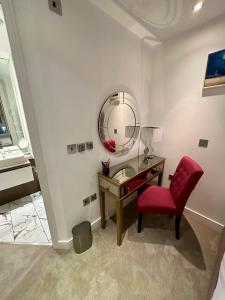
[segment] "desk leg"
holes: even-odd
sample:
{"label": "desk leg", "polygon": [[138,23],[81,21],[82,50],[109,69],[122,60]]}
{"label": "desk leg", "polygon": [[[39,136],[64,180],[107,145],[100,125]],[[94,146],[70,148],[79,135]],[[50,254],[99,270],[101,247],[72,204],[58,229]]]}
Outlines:
{"label": "desk leg", "polygon": [[119,247],[122,243],[122,212],[123,214],[122,207],[122,201],[119,199],[117,199],[116,202],[116,214],[117,230],[117,244]]}
{"label": "desk leg", "polygon": [[101,226],[104,230],[106,226],[105,211],[105,192],[104,192],[100,190],[99,194],[100,198],[100,204],[101,220]]}
{"label": "desk leg", "polygon": [[162,185],[162,181],[163,173],[160,173],[158,176],[158,186],[161,186]]}

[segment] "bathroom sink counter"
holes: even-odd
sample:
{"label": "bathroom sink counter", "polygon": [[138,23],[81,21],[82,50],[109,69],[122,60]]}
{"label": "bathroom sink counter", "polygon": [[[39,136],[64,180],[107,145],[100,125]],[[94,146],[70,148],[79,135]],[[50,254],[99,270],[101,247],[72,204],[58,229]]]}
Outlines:
{"label": "bathroom sink counter", "polygon": [[18,169],[26,167],[31,165],[29,161],[30,160],[26,160],[24,163],[16,164],[17,165],[12,165],[5,167],[1,168],[0,166],[0,173],[2,173]]}
{"label": "bathroom sink counter", "polygon": [[0,150],[0,170],[4,170],[7,169],[7,172],[10,168],[14,167],[13,168],[18,165],[20,166],[26,164],[27,162],[27,160],[25,156],[21,150],[18,146],[11,146],[9,147],[5,147],[1,149]]}

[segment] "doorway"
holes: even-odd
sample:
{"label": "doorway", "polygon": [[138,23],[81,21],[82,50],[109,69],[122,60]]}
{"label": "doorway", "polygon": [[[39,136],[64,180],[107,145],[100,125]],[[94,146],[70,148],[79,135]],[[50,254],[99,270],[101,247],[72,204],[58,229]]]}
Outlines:
{"label": "doorway", "polygon": [[15,243],[42,244],[51,244],[51,237],[42,194],[41,190],[35,161],[29,135],[21,97],[16,74],[10,45],[1,4],[0,5],[0,242]]}

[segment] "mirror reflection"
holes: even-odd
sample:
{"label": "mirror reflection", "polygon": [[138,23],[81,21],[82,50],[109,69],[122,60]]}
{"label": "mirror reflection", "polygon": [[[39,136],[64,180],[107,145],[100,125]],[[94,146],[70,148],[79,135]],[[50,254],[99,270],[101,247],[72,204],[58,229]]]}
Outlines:
{"label": "mirror reflection", "polygon": [[[0,148],[4,147],[8,147],[18,145],[21,139],[26,138],[26,125],[22,107],[22,102],[17,84],[16,74],[14,69],[14,65],[11,57],[6,59],[0,56]],[[27,151],[30,150],[29,145],[26,147]]]}
{"label": "mirror reflection", "polygon": [[5,145],[7,146],[12,145],[12,141],[8,125],[6,116],[2,102],[1,95],[0,96],[0,146],[1,148],[4,144]]}
{"label": "mirror reflection", "polygon": [[123,154],[127,153],[131,148],[134,144],[138,136],[140,127],[138,115],[137,111],[137,107],[135,99],[129,94],[125,92],[117,92],[107,98],[107,99],[103,105],[99,115],[98,126],[99,133],[100,139],[105,148],[112,153]]}

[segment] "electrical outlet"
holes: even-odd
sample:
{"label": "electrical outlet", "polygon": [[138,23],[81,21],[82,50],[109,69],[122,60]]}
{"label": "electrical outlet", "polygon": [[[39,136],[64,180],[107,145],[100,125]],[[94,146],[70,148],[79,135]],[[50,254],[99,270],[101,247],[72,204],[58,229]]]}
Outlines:
{"label": "electrical outlet", "polygon": [[97,194],[95,193],[91,195],[90,198],[91,202],[95,201],[97,198]]}
{"label": "electrical outlet", "polygon": [[69,154],[73,154],[77,152],[77,149],[76,144],[69,144],[71,145],[67,145],[67,153]]}
{"label": "electrical outlet", "polygon": [[114,129],[114,134],[117,134],[117,129]]}
{"label": "electrical outlet", "polygon": [[88,150],[92,150],[93,148],[93,143],[91,140],[90,142],[86,142],[86,149]]}
{"label": "electrical outlet", "polygon": [[85,151],[85,143],[79,143],[81,144],[77,144],[77,148],[78,152],[82,152]]}
{"label": "electrical outlet", "polygon": [[208,147],[208,143],[209,141],[205,139],[199,139],[199,145],[198,146],[203,148],[207,148]]}
{"label": "electrical outlet", "polygon": [[57,13],[57,14],[62,16],[62,7],[61,0],[48,0],[49,4],[49,9],[54,12]]}
{"label": "electrical outlet", "polygon": [[171,181],[173,177],[173,175],[169,174],[168,179],[169,180]]}
{"label": "electrical outlet", "polygon": [[90,204],[90,198],[88,197],[84,199],[83,202],[83,206],[88,206],[86,205]]}

